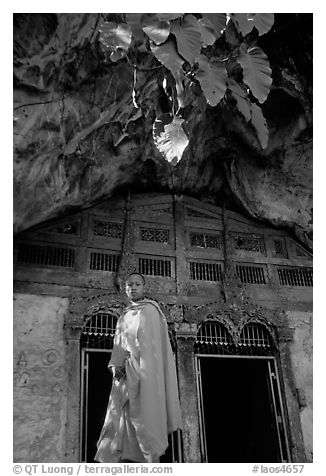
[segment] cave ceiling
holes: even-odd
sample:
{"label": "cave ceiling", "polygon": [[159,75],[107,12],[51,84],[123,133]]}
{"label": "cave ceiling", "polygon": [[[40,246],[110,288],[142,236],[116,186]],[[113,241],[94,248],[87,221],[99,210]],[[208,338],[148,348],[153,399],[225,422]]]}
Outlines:
{"label": "cave ceiling", "polygon": [[312,14],[276,14],[273,30],[259,39],[259,45],[268,56],[273,74],[273,82],[270,94],[262,107],[269,129],[269,140],[266,149],[262,149],[252,127],[235,111],[204,105],[195,89],[185,111],[185,123],[190,140],[182,159],[175,167],[165,161],[153,143],[152,126],[157,114],[164,112],[164,98],[157,86],[157,70],[139,71],[136,77],[126,59],[117,62],[105,61],[97,40],[97,31],[100,14],[14,14],[14,229],[16,233],[49,220],[89,207],[118,193],[158,192],[184,194],[220,206],[224,203],[226,207],[274,226],[287,228],[311,249],[312,239]]}

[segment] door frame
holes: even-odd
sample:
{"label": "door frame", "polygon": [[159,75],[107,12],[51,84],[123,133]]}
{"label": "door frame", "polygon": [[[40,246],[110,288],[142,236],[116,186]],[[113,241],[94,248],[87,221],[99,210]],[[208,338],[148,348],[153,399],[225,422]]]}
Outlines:
{"label": "door frame", "polygon": [[[198,402],[199,424],[201,451],[203,462],[208,462],[205,423],[203,401],[201,367],[200,359],[204,357],[226,359],[251,359],[268,360],[268,366],[267,368],[270,381],[270,387],[272,398],[272,402],[274,411],[274,415],[277,431],[280,454],[282,462],[291,462],[291,457],[285,413],[285,407],[281,390],[279,373],[276,356],[263,356],[241,355],[207,354],[195,353],[195,364],[196,382]],[[282,446],[280,431],[280,425],[283,425],[284,437],[284,449]],[[280,405],[278,411],[277,409],[276,399]],[[271,361],[273,366],[271,370]],[[276,390],[277,395],[274,394]]]}

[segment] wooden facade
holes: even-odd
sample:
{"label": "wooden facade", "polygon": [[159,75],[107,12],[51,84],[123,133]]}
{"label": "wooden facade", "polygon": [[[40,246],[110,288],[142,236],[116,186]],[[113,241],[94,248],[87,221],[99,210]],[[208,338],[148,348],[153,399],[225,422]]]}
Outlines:
{"label": "wooden facade", "polygon": [[[66,343],[67,413],[63,462],[86,461],[85,444],[85,373],[86,351],[82,341],[87,324],[98,315],[109,316],[113,323],[124,307],[123,280],[130,271],[137,271],[145,275],[147,296],[159,301],[168,320],[176,361],[184,426],[173,446],[173,461],[196,462],[211,461],[208,438],[205,429],[204,393],[201,372],[204,368],[205,354],[220,359],[231,358],[239,355],[251,361],[253,371],[260,372],[251,359],[265,358],[271,382],[269,388],[274,399],[275,425],[279,448],[277,461],[305,462],[306,456],[300,418],[300,406],[291,360],[294,329],[288,318],[288,312],[312,312],[312,257],[306,249],[285,231],[272,228],[223,208],[204,203],[189,197],[154,194],[116,197],[88,209],[20,234],[15,241],[15,293],[62,297],[70,301],[63,321]],[[255,328],[263,338],[254,342]],[[109,330],[106,349],[102,346],[101,351],[110,350]],[[223,384],[216,374],[213,378],[222,388]]]}

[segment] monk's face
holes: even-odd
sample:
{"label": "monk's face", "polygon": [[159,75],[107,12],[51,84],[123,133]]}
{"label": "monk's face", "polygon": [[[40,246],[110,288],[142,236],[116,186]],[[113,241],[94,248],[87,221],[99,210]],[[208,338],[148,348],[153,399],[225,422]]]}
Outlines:
{"label": "monk's face", "polygon": [[143,298],[144,294],[144,285],[142,277],[139,275],[135,274],[128,277],[126,283],[126,293],[128,297],[129,298],[133,301],[137,301]]}

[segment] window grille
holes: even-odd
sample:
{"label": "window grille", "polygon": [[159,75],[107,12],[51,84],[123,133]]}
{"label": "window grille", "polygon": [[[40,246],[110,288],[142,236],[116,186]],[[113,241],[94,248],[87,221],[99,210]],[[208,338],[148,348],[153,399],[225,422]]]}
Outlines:
{"label": "window grille", "polygon": [[265,253],[263,242],[263,239],[261,238],[246,237],[240,236],[234,236],[235,244],[235,248],[236,250],[240,250],[252,252],[257,252],[263,254]]}
{"label": "window grille", "polygon": [[199,247],[204,248],[212,248],[221,249],[222,247],[222,236],[217,234],[195,233],[190,233],[190,242],[191,246]]}
{"label": "window grille", "polygon": [[225,326],[218,322],[204,322],[198,331],[195,346],[195,352],[202,354],[237,355],[273,355],[276,350],[273,339],[269,331],[262,325],[258,323],[251,323],[246,325],[242,330],[238,343],[235,343],[231,335]]}
{"label": "window grille", "polygon": [[252,323],[246,325],[243,329],[240,336],[239,342],[238,346],[248,346],[269,347],[273,347],[273,340],[269,332],[265,327],[258,323]]}
{"label": "window grille", "polygon": [[273,255],[277,257],[282,257],[287,258],[287,255],[286,246],[283,239],[275,239],[273,240],[274,244],[274,250]]}
{"label": "window grille", "polygon": [[163,229],[145,228],[141,228],[141,240],[144,241],[150,242],[167,243],[169,242],[169,230]]}
{"label": "window grille", "polygon": [[117,317],[107,313],[98,313],[90,318],[85,324],[82,330],[81,345],[84,348],[111,349],[113,346],[113,342],[117,320]]}
{"label": "window grille", "polygon": [[215,281],[221,281],[222,277],[222,265],[218,263],[214,263],[200,262],[190,261],[190,278],[194,280]]}
{"label": "window grille", "polygon": [[313,272],[312,268],[305,268],[300,267],[295,268],[285,267],[279,268],[281,267],[277,268],[278,273],[279,281],[281,285],[297,286],[304,286],[309,287],[313,286]]}
{"label": "window grille", "polygon": [[234,342],[231,335],[227,329],[224,325],[218,322],[204,322],[201,326],[197,334],[195,345],[195,350],[197,353],[212,354],[233,354],[235,351],[235,347]]}
{"label": "window grille", "polygon": [[247,284],[266,284],[265,276],[263,267],[256,266],[240,265],[236,265],[236,271],[237,275],[242,283]]}
{"label": "window grille", "polygon": [[90,270],[108,271],[112,272],[116,272],[118,269],[119,259],[119,255],[106,253],[95,252],[91,252],[90,261]]}
{"label": "window grille", "polygon": [[139,272],[144,275],[158,276],[167,277],[171,277],[171,261],[162,259],[144,258],[139,258]]}
{"label": "window grille", "polygon": [[43,245],[22,243],[19,246],[17,259],[18,263],[47,266],[54,266],[72,268],[74,267],[75,251],[74,249],[65,248]]}
{"label": "window grille", "polygon": [[122,225],[123,224],[109,221],[101,221],[95,220],[93,226],[93,235],[103,237],[117,239],[121,239],[122,235]]}

